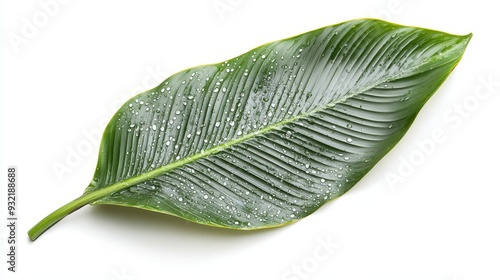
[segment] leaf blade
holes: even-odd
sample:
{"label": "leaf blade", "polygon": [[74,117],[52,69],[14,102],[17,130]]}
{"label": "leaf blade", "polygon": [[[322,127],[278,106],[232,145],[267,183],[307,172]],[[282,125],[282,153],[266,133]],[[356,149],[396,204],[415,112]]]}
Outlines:
{"label": "leaf blade", "polygon": [[287,39],[267,44],[226,62],[187,69],[172,76],[159,86],[138,96],[124,105],[110,121],[102,141],[98,165],[93,181],[86,190],[84,196],[99,191],[104,195],[90,203],[130,206],[175,215],[201,224],[240,229],[252,229],[283,225],[305,217],[330,200],[343,194],[368,172],[402,137],[425,102],[440,85],[459,61],[470,38],[451,35],[435,31],[401,26],[375,20],[357,20],[323,28]]}
{"label": "leaf blade", "polygon": [[[315,99],[311,102],[304,102],[304,92],[322,92],[321,84],[313,82],[308,82],[309,88],[307,87],[301,90],[301,94],[293,95],[294,101],[304,105],[304,109],[302,110],[295,108],[294,113],[291,118],[283,119],[279,122],[264,127],[259,130],[251,132],[242,137],[232,139],[221,145],[208,150],[206,153],[209,157],[220,153],[222,155],[229,158],[234,157],[239,165],[231,164],[224,160],[216,156],[217,160],[213,161],[204,161],[203,158],[208,157],[202,153],[200,153],[192,157],[187,157],[188,160],[177,161],[176,164],[172,165],[174,168],[162,171],[154,175],[159,177],[164,172],[170,172],[175,169],[182,167],[190,162],[194,162],[200,160],[202,164],[194,166],[191,170],[221,170],[228,169],[233,170],[232,174],[234,175],[235,170],[244,170],[244,166],[251,166],[261,164],[271,164],[273,162],[265,159],[272,158],[271,152],[277,150],[265,145],[268,153],[259,154],[259,149],[263,146],[258,144],[251,147],[245,145],[245,149],[230,149],[233,145],[238,145],[250,139],[253,139],[287,125],[287,124],[296,122],[301,123],[297,120],[304,118],[308,118],[318,112],[323,111],[329,111],[324,109],[339,104],[346,104],[345,102],[350,99],[354,99],[354,96],[360,95],[358,93],[366,91],[362,87],[347,81],[349,81],[356,77],[352,75],[335,74],[339,71],[343,72],[346,67],[345,63],[340,71],[339,66],[331,67],[329,71],[335,71],[333,75],[332,81],[341,80],[341,86],[349,87],[348,90],[344,90],[344,92],[354,91],[351,95],[343,96],[337,93],[337,98],[332,98],[332,96],[326,96],[330,98],[325,98],[320,95],[316,94]],[[276,90],[280,87],[271,85],[271,83],[266,82],[266,73],[270,73],[271,66],[267,65],[265,59],[272,55],[274,51],[280,53],[285,49],[285,53],[292,57],[295,57],[303,55],[308,56],[307,60],[312,60],[316,65],[327,62],[327,60],[321,62],[316,51],[307,52],[303,50],[306,48],[305,41],[311,40],[311,38],[306,36],[306,38],[301,38],[301,47],[290,48],[290,44],[285,44],[286,48],[277,48],[280,50],[276,51],[276,47],[271,44],[263,46],[264,50],[254,51],[247,60],[250,60],[256,63],[254,67],[248,67],[248,75],[255,78],[250,84],[260,84],[260,89],[258,85],[256,90],[254,87],[254,93],[261,93],[260,90],[265,91],[265,87],[272,88]],[[276,196],[283,195],[288,196],[287,192],[293,193],[295,189],[295,193],[303,192],[302,196],[298,195],[298,196],[303,197],[307,191],[303,190],[299,185],[308,184],[307,182],[303,181],[299,184],[295,184],[289,183],[290,190],[286,190],[267,189],[266,186],[279,184],[277,177],[264,180],[258,178],[258,174],[266,174],[266,170],[257,167],[253,172],[254,172],[250,177],[247,171],[239,173],[239,178],[246,178],[246,180],[252,180],[254,184],[245,187],[237,184],[235,179],[230,181],[234,184],[233,188],[238,185],[238,191],[260,189],[261,193],[260,197],[255,197],[252,199],[260,199],[262,200],[265,195],[269,195],[267,203],[263,203],[267,207],[276,207],[280,210],[276,210],[276,212],[283,211],[274,203],[270,203]],[[163,178],[164,182],[149,182],[148,185],[142,188],[138,192],[134,193],[127,190],[107,198],[99,200],[95,204],[105,203],[108,204],[110,203],[130,206],[131,204],[128,200],[133,196],[138,196],[139,192],[148,194],[139,200],[143,201],[138,205],[132,204],[138,207],[148,205],[148,210],[156,210],[162,212],[161,210],[153,205],[146,203],[152,197],[158,196],[158,194],[154,192],[148,192],[145,188],[156,185],[159,189],[166,184],[174,186],[180,186],[178,185],[189,184],[188,181],[183,178],[187,176],[189,168],[184,171],[174,175]],[[291,130],[286,133],[295,135],[298,134],[304,138],[298,144],[310,143],[314,140],[316,145],[318,145],[325,142],[327,140],[320,134],[324,133],[324,126],[320,126],[320,129],[311,129],[310,127],[306,129],[302,128],[297,130]],[[168,213],[187,218],[194,221],[209,224],[209,221],[204,221],[198,217],[199,215],[194,214],[187,210],[192,206],[184,208],[176,206],[174,207],[164,205],[159,208],[165,209],[163,211]],[[222,101],[226,98],[221,98],[218,101],[213,99],[219,96],[219,91],[223,91],[228,92],[227,87],[225,90],[224,83],[219,86],[217,82],[211,84],[207,87],[207,91],[215,93],[211,95],[209,100],[214,104],[213,109],[222,106]],[[415,64],[409,66],[409,70],[407,72],[413,73],[415,68],[416,69],[423,67],[431,67],[428,65],[433,65],[438,67],[443,60],[438,60],[432,61],[433,57],[420,56],[420,61],[411,61]],[[227,128],[229,133],[224,134],[224,130],[220,129],[217,135],[222,138],[229,136],[235,137],[244,133],[239,130],[231,129],[233,122],[241,122],[242,118],[234,118],[226,121],[222,126]],[[384,78],[376,76],[375,83],[373,81],[362,83],[366,88],[374,88],[373,84],[380,84],[385,80],[390,81],[396,77],[405,75],[400,68],[396,68],[390,75],[386,74]],[[348,32],[350,28],[360,23],[351,23],[347,28],[343,27],[341,33],[346,31],[346,35],[341,39],[339,39],[339,43],[344,43],[344,47],[349,43],[361,45],[363,41],[356,41],[353,43],[349,38],[355,37],[357,33],[355,32]],[[297,215],[293,213],[295,208],[290,208],[293,210],[286,211],[289,218],[288,220],[284,215],[280,218],[283,222],[292,219],[306,216],[309,213],[313,212],[321,204],[317,204],[306,211]],[[199,201],[191,201],[188,203],[189,198],[188,191],[182,195],[176,195],[177,203],[174,198],[170,200],[167,198],[168,203],[187,204],[195,204]],[[314,81],[326,79],[320,75],[314,75],[314,66],[311,71],[301,74],[299,71],[291,72],[297,76],[302,75],[303,79],[316,79]],[[203,194],[203,196],[213,196],[213,199],[230,196],[233,194],[224,190],[222,186],[218,186],[220,190],[213,190],[217,195],[209,194],[208,192]],[[261,117],[261,123],[267,124],[265,116],[272,116],[273,113],[272,106],[267,106],[267,108],[262,108],[263,114],[264,116],[263,120]],[[219,127],[223,123],[223,119],[218,118],[220,117],[223,110],[218,111],[220,112],[216,112],[215,117],[217,121],[211,125],[206,125],[210,127],[216,128],[219,122]],[[268,100],[269,104],[276,104],[275,107],[281,104],[283,106],[289,106],[286,108],[290,108],[293,102],[284,102],[283,99],[276,99],[276,103],[272,103],[274,99],[272,100]],[[254,155],[260,159],[253,162],[248,161],[245,157],[245,150],[251,150]],[[235,207],[236,202],[242,199],[241,196],[228,203],[219,203],[218,206],[223,208],[226,207]],[[225,224],[229,227],[234,227],[234,223],[236,222],[242,226],[246,222],[242,221],[220,222],[222,221],[215,223],[215,225]],[[348,62],[353,56],[357,54],[358,58],[372,54],[372,52],[360,52],[362,53],[351,52],[351,55],[346,58]],[[245,70],[239,75],[234,75],[237,77],[233,79],[227,84],[233,84],[235,80],[241,79],[245,74]],[[216,182],[215,177],[210,177],[210,175],[204,175],[210,183],[215,186]],[[250,213],[254,214],[253,211],[243,208],[237,208],[240,210],[232,212]],[[268,215],[264,212],[262,212],[258,219],[269,221]],[[202,181],[197,178],[192,178],[191,182],[195,185],[201,185]],[[185,137],[190,138],[191,132],[185,132],[180,134],[180,138],[185,139]],[[334,109],[335,112],[330,112],[330,114],[325,114],[323,118],[342,113]],[[273,141],[276,139],[283,138],[283,135],[275,135],[266,141]],[[350,106],[338,105],[344,110],[356,111]],[[232,172],[219,172],[219,176],[224,176],[225,180]],[[394,48],[386,48],[383,58],[387,53],[392,54],[394,53]],[[349,146],[342,142],[337,138],[335,142],[337,146]],[[330,53],[331,57],[333,54],[337,59],[342,55],[340,51]],[[173,197],[177,187],[168,190],[167,193]],[[449,67],[443,67],[445,73],[437,73],[439,77],[444,77]],[[271,99],[270,95],[269,97],[262,97],[259,103],[265,103],[266,99]],[[273,76],[274,78],[281,74],[281,78],[285,76],[286,70]],[[346,189],[338,190],[339,194],[346,191],[354,184],[348,184],[350,186]],[[228,97],[227,101],[234,103],[237,98]],[[326,32],[323,31],[318,34],[314,34],[315,36],[322,37]],[[435,45],[429,44],[426,48],[430,49],[437,48]],[[456,51],[451,51],[446,54],[450,56],[456,55]],[[347,141],[353,141],[351,137],[345,136],[344,142]],[[385,35],[384,39],[388,40],[398,33],[394,33],[390,37]],[[384,67],[391,66],[393,62],[387,63],[387,62],[383,64]],[[324,47],[329,45],[322,42],[318,48]],[[430,35],[424,34],[433,38],[438,37],[434,33]],[[170,112],[175,114],[182,111],[178,109]],[[219,74],[225,70],[231,72],[231,69],[227,68],[219,71]],[[351,160],[348,156],[344,156],[343,161]],[[355,176],[354,181],[357,181],[364,173],[359,176]],[[340,186],[339,180],[335,180],[329,177],[329,179],[334,181]],[[342,123],[343,118],[337,118],[336,121]],[[198,209],[202,216],[205,214],[202,209]],[[226,211],[226,216],[231,217],[230,211]],[[292,67],[292,65],[285,64],[281,66]],[[232,152],[227,154],[224,152],[228,149]],[[218,77],[219,81],[223,83],[223,78]],[[364,28],[367,30],[373,25],[370,25]],[[335,33],[338,30],[328,32],[331,37],[331,32]],[[213,67],[209,66],[209,70],[214,71]],[[185,89],[181,87],[178,91],[184,91]],[[206,132],[217,132],[213,129]],[[323,106],[318,108],[318,104],[323,104]],[[344,131],[338,134],[346,134],[346,131]],[[327,196],[329,201],[333,197]],[[414,119],[411,116],[409,123]],[[293,179],[301,181],[298,177]],[[180,80],[181,84],[186,80]],[[306,204],[308,202],[303,201],[302,204]],[[441,78],[436,85],[440,84]],[[339,174],[336,176],[343,176],[345,175]],[[310,193],[308,198],[312,199]],[[411,36],[416,36],[412,32]],[[189,70],[185,74],[190,74]],[[315,153],[319,151],[313,149]],[[126,200],[121,199],[121,197],[126,198]],[[213,214],[217,213],[214,209]],[[246,221],[247,225],[251,222]],[[404,45],[408,47],[409,43]],[[282,161],[278,164],[284,164]],[[366,37],[368,33],[364,33]],[[400,56],[404,57],[404,53]],[[373,63],[373,59],[369,62]],[[212,74],[212,78],[216,75]],[[284,79],[280,79],[285,83]],[[250,102],[247,98],[246,102]],[[344,154],[340,152],[336,154]],[[319,179],[323,181],[327,179]],[[304,206],[300,204],[296,206]],[[251,219],[255,221],[255,217]],[[293,52],[288,50],[293,49]],[[267,227],[267,223],[266,225],[262,227]],[[369,31],[373,33],[373,30]],[[398,42],[395,39],[394,42]],[[277,60],[277,57],[273,58]],[[293,90],[293,86],[290,90]],[[346,124],[347,127],[350,124]],[[298,133],[299,130],[302,133]],[[304,152],[308,152],[306,149]],[[349,169],[349,165],[346,165]],[[315,195],[319,195],[316,192]],[[241,82],[236,84],[241,84]],[[403,31],[397,30],[401,32]],[[306,94],[307,99],[307,93]]]}

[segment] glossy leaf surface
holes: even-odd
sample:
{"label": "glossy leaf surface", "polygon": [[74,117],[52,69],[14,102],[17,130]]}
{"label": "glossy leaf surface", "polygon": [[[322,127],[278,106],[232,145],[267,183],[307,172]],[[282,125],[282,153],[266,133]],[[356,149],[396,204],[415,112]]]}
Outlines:
{"label": "glossy leaf surface", "polygon": [[156,87],[135,97],[123,105],[108,124],[102,140],[97,168],[93,179],[83,195],[50,219],[43,221],[30,232],[32,240],[57,220],[85,204],[109,204],[135,207],[177,216],[197,223],[236,229],[253,229],[280,226],[305,217],[329,201],[345,193],[369,171],[403,136],[424,104],[437,89],[460,60],[471,36],[457,36],[435,31],[398,25],[376,20],[355,20],[320,29],[287,39],[270,43],[222,63],[191,68],[173,75]]}

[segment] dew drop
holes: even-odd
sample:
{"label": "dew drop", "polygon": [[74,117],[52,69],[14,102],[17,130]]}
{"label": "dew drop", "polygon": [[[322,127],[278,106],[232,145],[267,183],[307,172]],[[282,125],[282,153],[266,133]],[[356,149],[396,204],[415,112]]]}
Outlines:
{"label": "dew drop", "polygon": [[156,125],[152,125],[152,130],[155,131],[156,131],[157,128]]}
{"label": "dew drop", "polygon": [[352,138],[348,138],[345,140],[349,143],[353,142],[352,141]]}
{"label": "dew drop", "polygon": [[180,110],[176,110],[175,113],[177,115],[181,114],[180,113]]}

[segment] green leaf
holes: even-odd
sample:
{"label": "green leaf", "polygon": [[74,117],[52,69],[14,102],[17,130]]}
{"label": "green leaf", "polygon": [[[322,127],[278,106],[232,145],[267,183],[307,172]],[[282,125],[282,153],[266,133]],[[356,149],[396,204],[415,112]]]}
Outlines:
{"label": "green leaf", "polygon": [[108,204],[134,207],[176,216],[201,224],[234,229],[255,229],[281,226],[304,218],[329,201],[342,195],[361,179],[403,136],[424,104],[437,89],[458,63],[472,35],[457,36],[431,30],[397,25],[383,21],[367,19],[350,21],[312,31],[301,35],[264,45],[225,62],[191,68],[171,76],[158,86],[133,98],[121,107],[108,124],[101,143],[98,162],[94,177],[82,196],[57,210],[32,228],[28,234],[33,241],[49,227],[73,211],[87,204]]}

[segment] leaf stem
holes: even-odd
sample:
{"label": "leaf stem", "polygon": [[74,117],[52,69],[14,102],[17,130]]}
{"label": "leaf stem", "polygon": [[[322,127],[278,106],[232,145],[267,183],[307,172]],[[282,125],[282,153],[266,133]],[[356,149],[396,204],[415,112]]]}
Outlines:
{"label": "leaf stem", "polygon": [[122,182],[121,184],[117,184],[113,185],[108,188],[101,189],[90,193],[85,194],[68,203],[54,211],[39,222],[28,231],[28,236],[32,241],[36,240],[39,236],[55,224],[68,215],[82,207],[117,190],[121,189],[129,185],[128,182]]}
{"label": "leaf stem", "polygon": [[90,202],[87,196],[84,195],[70,202],[56,210],[47,216],[30,229],[28,233],[29,238],[33,241],[37,239],[40,235],[52,226],[68,215],[87,204]]}

